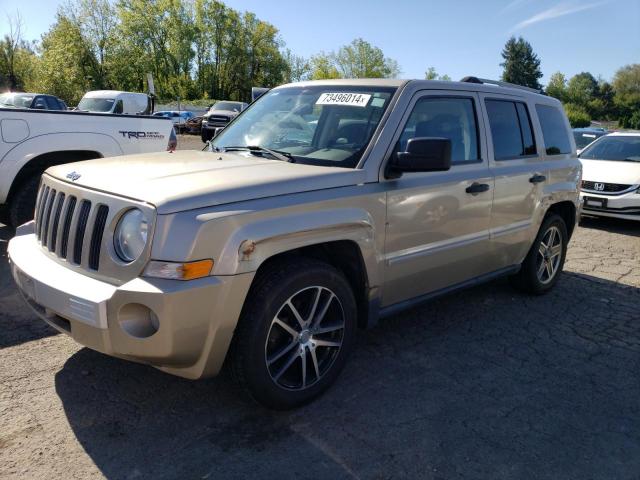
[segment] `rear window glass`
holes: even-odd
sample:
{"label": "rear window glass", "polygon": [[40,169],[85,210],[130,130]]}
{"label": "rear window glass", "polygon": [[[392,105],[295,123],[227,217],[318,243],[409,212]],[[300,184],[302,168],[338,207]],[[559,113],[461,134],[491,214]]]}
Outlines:
{"label": "rear window glass", "polygon": [[571,153],[571,144],[563,113],[558,108],[551,106],[537,104],[536,109],[541,125],[546,152],[549,155],[566,154]]}
{"label": "rear window glass", "polygon": [[492,136],[495,160],[515,159],[523,156],[536,155],[536,150],[534,138],[526,105],[522,103],[502,100],[485,100]]}

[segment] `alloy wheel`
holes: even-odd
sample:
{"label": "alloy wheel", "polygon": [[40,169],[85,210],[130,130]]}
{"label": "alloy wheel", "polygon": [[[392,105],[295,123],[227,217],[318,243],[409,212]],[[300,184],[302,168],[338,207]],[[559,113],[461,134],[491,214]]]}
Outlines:
{"label": "alloy wheel", "polygon": [[341,302],[334,292],[323,286],[312,286],[298,291],[286,300],[272,320],[265,344],[265,361],[271,379],[280,387],[291,390],[303,390],[317,383],[330,369],[341,349],[344,335],[345,317]]}
{"label": "alloy wheel", "polygon": [[540,241],[537,258],[536,269],[537,277],[540,282],[545,285],[551,282],[555,277],[558,271],[562,255],[563,249],[562,236],[557,226],[551,226],[545,233]]}

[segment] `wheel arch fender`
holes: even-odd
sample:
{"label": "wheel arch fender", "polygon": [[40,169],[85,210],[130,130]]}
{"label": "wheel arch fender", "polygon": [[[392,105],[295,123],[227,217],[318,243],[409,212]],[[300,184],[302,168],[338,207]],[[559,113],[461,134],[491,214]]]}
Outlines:
{"label": "wheel arch fender", "polygon": [[259,220],[241,226],[228,238],[215,265],[213,273],[219,275],[231,275],[255,271],[267,260],[279,254],[315,245],[341,241],[351,241],[358,246],[363,260],[369,285],[376,286],[380,283],[379,261],[382,256],[376,245],[375,230],[373,219],[367,211],[359,208],[341,208],[286,215]]}

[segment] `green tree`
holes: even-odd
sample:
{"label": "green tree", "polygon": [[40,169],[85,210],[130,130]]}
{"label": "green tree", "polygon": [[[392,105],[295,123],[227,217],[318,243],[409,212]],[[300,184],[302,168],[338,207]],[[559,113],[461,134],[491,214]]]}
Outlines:
{"label": "green tree", "polygon": [[49,93],[58,96],[71,105],[75,105],[82,97],[86,91],[91,89],[95,70],[96,60],[83,38],[77,24],[59,12],[52,27],[42,38],[42,54],[30,89]]}
{"label": "green tree", "polygon": [[521,37],[517,38],[511,37],[506,43],[501,55],[505,61],[499,65],[504,68],[502,76],[503,81],[541,90],[539,79],[543,77],[540,67],[540,61],[537,55],[533,52],[532,45]]}
{"label": "green tree", "polygon": [[594,76],[587,72],[581,72],[570,79],[567,86],[567,100],[570,102],[585,108],[591,100],[597,97],[598,93],[598,83]]}
{"label": "green tree", "polygon": [[624,128],[629,128],[640,129],[640,64],[632,64],[619,69],[614,76],[612,83],[615,91],[614,104],[618,112],[620,126]]}
{"label": "green tree", "polygon": [[310,63],[311,67],[310,79],[314,80],[331,79],[336,79],[342,76],[335,66],[332,58],[332,54],[327,54],[321,51],[319,54],[312,56]]}
{"label": "green tree", "polygon": [[293,54],[290,49],[286,49],[283,54],[283,57],[287,65],[286,82],[297,82],[302,81],[308,78],[311,71],[311,66],[309,61],[303,57]]}
{"label": "green tree", "polygon": [[310,78],[315,80],[319,79],[342,78],[391,78],[399,76],[400,70],[398,63],[394,60],[385,56],[381,49],[360,38],[356,38],[349,44],[342,47],[336,52],[327,53],[321,52],[311,58],[310,65],[311,69]]}
{"label": "green tree", "polygon": [[8,33],[0,41],[0,88],[12,90],[22,90],[33,76],[33,70],[38,60],[35,55],[33,46],[26,42],[22,36],[23,22],[18,12],[15,16],[7,16]]}
{"label": "green tree", "polygon": [[564,105],[564,108],[571,125],[574,128],[588,127],[591,123],[591,118],[587,111],[581,106],[569,103]]}
{"label": "green tree", "polygon": [[385,56],[381,49],[372,45],[361,38],[356,38],[351,43],[340,48],[338,52],[334,55],[334,63],[343,78],[386,78],[397,77],[400,73],[400,69],[396,61]]}
{"label": "green tree", "polygon": [[425,80],[430,80],[451,81],[451,77],[447,74],[439,75],[436,70],[435,67],[429,67],[425,73]]}
{"label": "green tree", "polygon": [[565,101],[567,94],[567,83],[566,78],[564,74],[560,72],[555,72],[557,73],[552,74],[545,90],[546,94],[555,98],[561,101]]}

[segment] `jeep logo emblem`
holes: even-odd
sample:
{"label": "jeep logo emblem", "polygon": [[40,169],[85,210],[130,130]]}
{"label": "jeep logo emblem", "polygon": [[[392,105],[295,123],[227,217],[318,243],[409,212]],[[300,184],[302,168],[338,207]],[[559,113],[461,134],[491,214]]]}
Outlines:
{"label": "jeep logo emblem", "polygon": [[77,171],[72,171],[66,175],[66,178],[69,179],[74,182],[80,178],[81,176],[82,175],[76,172]]}
{"label": "jeep logo emblem", "polygon": [[597,191],[604,191],[605,187],[605,184],[603,183],[594,183],[594,189]]}

